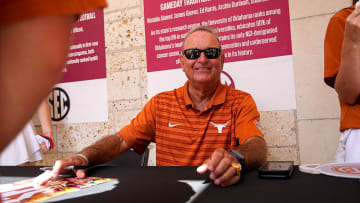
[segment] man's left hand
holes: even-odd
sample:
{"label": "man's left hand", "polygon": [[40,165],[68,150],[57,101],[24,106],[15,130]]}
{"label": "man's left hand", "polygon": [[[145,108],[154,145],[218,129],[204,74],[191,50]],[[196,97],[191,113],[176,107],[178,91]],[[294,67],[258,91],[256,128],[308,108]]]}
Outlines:
{"label": "man's left hand", "polygon": [[213,153],[210,158],[205,161],[202,165],[197,168],[197,172],[201,174],[202,174],[208,171],[210,172],[209,175],[210,179],[212,179],[216,185],[220,185],[224,187],[232,185],[236,183],[240,180],[240,175],[237,174],[237,172],[236,168],[232,166],[232,163],[237,162],[235,158],[229,152],[224,149],[220,148],[217,148]]}

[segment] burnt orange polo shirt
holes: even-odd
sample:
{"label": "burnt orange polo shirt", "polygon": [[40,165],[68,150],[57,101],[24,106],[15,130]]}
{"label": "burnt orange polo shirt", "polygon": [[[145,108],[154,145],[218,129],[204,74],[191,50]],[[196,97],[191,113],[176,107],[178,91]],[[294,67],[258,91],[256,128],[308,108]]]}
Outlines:
{"label": "burnt orange polo shirt", "polygon": [[[334,87],[335,78],[340,68],[341,54],[343,41],[344,37],[345,23],[346,19],[354,10],[354,4],[352,7],[343,9],[338,12],[331,18],[327,28],[324,44],[324,80],[329,87]],[[339,98],[341,110],[340,127],[340,132],[350,128],[360,128],[360,104],[350,105],[346,104]]]}
{"label": "burnt orange polo shirt", "polygon": [[244,143],[249,137],[256,136],[263,137],[259,124],[259,120],[260,116],[257,110],[256,104],[250,94],[221,84],[219,83],[217,88],[214,94],[206,108],[200,112],[190,98],[188,92],[188,81],[183,87],[170,91],[161,93],[155,96],[148,102],[140,113],[132,120],[130,124],[124,127],[119,133],[130,147],[134,148],[137,152],[142,153],[151,140],[156,142],[156,162],[158,166],[198,166],[211,156],[211,155],[216,148],[222,148],[230,150],[239,145]]}
{"label": "burnt orange polo shirt", "polygon": [[97,8],[102,8],[106,6],[106,0],[0,0],[0,27],[8,24],[20,21],[27,19],[34,18],[42,16],[51,16],[67,14],[80,14],[89,10]]}

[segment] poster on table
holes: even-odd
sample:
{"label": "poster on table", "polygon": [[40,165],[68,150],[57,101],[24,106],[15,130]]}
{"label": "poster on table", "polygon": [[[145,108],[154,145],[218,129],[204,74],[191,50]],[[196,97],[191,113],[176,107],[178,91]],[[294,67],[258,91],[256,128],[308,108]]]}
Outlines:
{"label": "poster on table", "polygon": [[[45,184],[40,186],[35,184],[34,181],[36,179],[27,179],[15,182],[0,184],[0,195],[1,201],[5,203],[22,202],[43,202],[55,197],[61,196],[62,195],[77,192],[78,194],[81,190],[101,184],[113,181],[112,182],[117,185],[118,180],[114,178],[88,177],[83,178],[85,179],[71,178],[53,179],[49,181]],[[65,200],[66,198],[61,199],[61,197],[59,197],[57,201]],[[67,198],[70,198],[69,194]],[[76,197],[75,193],[73,196]]]}
{"label": "poster on table", "polygon": [[78,21],[74,26],[72,32],[72,43],[69,48],[68,59],[63,70],[64,74],[60,83],[53,89],[48,98],[49,103],[51,108],[52,120],[67,123],[92,122],[98,122],[107,121],[108,117],[107,100],[106,70],[105,53],[104,20],[104,14],[102,9],[100,10],[93,10],[83,14],[79,17]]}
{"label": "poster on table", "polygon": [[160,92],[175,89],[185,84],[186,77],[181,68],[179,57],[181,53],[182,42],[187,31],[193,27],[198,25],[214,27],[218,29],[223,52],[225,56],[225,62],[221,78],[222,83],[247,92],[251,93],[255,100],[260,111],[285,110],[296,109],[292,51],[291,44],[290,21],[288,0],[224,0],[220,1],[208,0],[144,0],[144,12],[147,60],[149,97],[153,96]]}

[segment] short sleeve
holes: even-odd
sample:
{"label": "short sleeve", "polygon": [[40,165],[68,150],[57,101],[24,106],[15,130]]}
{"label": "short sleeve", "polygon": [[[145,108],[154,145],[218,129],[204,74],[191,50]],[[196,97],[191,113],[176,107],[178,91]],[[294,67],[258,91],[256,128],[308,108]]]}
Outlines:
{"label": "short sleeve", "polygon": [[331,87],[335,87],[334,86],[335,79],[340,67],[341,54],[344,35],[345,19],[346,19],[344,16],[336,15],[331,18],[327,28],[326,34],[324,42],[324,79],[325,83]]}
{"label": "short sleeve", "polygon": [[139,153],[142,154],[145,149],[150,142],[154,141],[155,133],[155,119],[156,99],[154,96],[145,106],[129,124],[123,128],[118,132],[120,135],[129,146]]}
{"label": "short sleeve", "polygon": [[241,103],[241,107],[237,110],[236,115],[236,119],[235,123],[236,125],[235,130],[235,134],[238,140],[239,140],[239,144],[243,144],[247,139],[251,137],[256,136],[263,138],[264,138],[264,136],[261,129],[260,122],[260,115],[257,109],[255,102],[252,97],[251,95],[247,95]]}

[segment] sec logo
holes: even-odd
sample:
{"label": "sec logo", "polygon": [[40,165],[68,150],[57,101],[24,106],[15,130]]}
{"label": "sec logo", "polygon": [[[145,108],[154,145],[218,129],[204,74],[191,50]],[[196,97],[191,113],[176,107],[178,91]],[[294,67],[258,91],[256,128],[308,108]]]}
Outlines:
{"label": "sec logo", "polygon": [[49,101],[51,108],[51,117],[53,121],[58,121],[62,120],[66,117],[70,110],[70,98],[66,91],[64,89],[57,87],[55,88],[54,88],[49,96]]}

